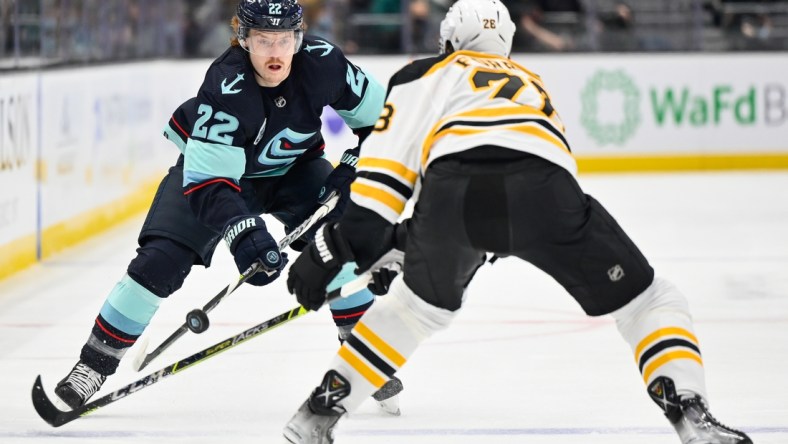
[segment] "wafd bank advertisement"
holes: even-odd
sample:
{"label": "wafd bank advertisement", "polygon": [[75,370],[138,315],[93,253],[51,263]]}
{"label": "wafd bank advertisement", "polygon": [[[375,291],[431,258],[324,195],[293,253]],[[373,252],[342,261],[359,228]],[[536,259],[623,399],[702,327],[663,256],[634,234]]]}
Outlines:
{"label": "wafd bank advertisement", "polygon": [[592,156],[710,154],[747,154],[788,152],[788,68],[788,58],[756,54],[733,57],[708,55],[677,56],[673,55],[583,56],[567,58],[531,58],[520,55],[512,58],[540,74],[565,124],[572,149],[579,157]]}
{"label": "wafd bank advertisement", "polygon": [[[547,55],[513,54],[511,59],[540,76],[552,102],[565,125],[567,138],[580,164],[580,171],[613,171],[758,168],[788,168],[788,57],[765,54],[629,54]],[[412,59],[402,57],[356,56],[353,60],[372,74],[384,85],[391,75]],[[352,146],[356,139],[337,115],[329,111],[324,116],[324,135],[329,149]]]}

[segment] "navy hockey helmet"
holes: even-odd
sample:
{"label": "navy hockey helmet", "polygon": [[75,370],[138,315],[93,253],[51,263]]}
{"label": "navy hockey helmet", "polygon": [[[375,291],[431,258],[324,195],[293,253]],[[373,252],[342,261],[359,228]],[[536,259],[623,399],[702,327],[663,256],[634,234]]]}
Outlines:
{"label": "navy hockey helmet", "polygon": [[238,33],[237,37],[242,47],[251,52],[256,52],[247,40],[252,29],[268,32],[281,32],[292,31],[294,36],[294,45],[293,52],[297,52],[303,40],[303,9],[297,0],[240,0],[238,5],[236,14],[239,22]]}

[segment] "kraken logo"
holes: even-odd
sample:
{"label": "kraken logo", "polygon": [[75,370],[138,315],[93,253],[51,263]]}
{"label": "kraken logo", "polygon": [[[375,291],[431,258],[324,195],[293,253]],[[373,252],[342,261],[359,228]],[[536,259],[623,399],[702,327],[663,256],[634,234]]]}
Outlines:
{"label": "kraken logo", "polygon": [[292,149],[292,144],[297,144],[305,141],[316,134],[315,132],[307,133],[301,133],[285,128],[274,136],[272,139],[267,142],[258,158],[259,163],[263,165],[270,166],[282,167],[291,163],[301,154],[307,149]]}

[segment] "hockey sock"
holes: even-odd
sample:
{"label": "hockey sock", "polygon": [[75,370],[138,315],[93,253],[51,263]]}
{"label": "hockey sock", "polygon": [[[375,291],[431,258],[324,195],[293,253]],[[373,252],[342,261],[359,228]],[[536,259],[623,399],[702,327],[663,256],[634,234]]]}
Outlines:
{"label": "hockey sock", "polygon": [[87,343],[83,346],[80,358],[83,362],[98,372],[106,376],[114,373],[119,365],[120,360],[126,352],[137,340],[149,323],[163,299],[155,295],[138,283],[128,275],[124,275],[109,294],[96,319]]}
{"label": "hockey sock", "polygon": [[367,399],[401,368],[416,349],[420,343],[436,332],[448,326],[456,313],[430,305],[410,290],[400,275],[393,281],[389,293],[370,307],[359,321],[332,361],[331,367],[348,380],[352,388],[349,395],[338,403],[348,411],[352,411]]}
{"label": "hockey sock", "polygon": [[[344,341],[348,336],[353,327],[361,316],[371,307],[375,299],[374,294],[366,288],[365,289],[345,297],[335,299],[329,303],[329,306],[334,322],[338,329],[340,342]],[[340,272],[328,286],[326,290],[331,291],[359,277],[355,273],[356,265],[354,261],[345,265]]]}
{"label": "hockey sock", "polygon": [[699,344],[693,330],[693,324],[686,299],[676,287],[665,279],[655,278],[651,285],[642,293],[625,306],[611,314],[616,321],[620,333],[629,344],[635,355],[635,359],[647,388],[660,377],[670,378],[675,385],[676,393],[681,397],[691,397],[697,394],[706,399],[705,377]]}
{"label": "hockey sock", "polygon": [[347,297],[331,303],[329,306],[334,322],[337,327],[340,341],[344,341],[346,339],[357,322],[366,311],[371,307],[374,302],[374,296],[368,289],[364,289]]}

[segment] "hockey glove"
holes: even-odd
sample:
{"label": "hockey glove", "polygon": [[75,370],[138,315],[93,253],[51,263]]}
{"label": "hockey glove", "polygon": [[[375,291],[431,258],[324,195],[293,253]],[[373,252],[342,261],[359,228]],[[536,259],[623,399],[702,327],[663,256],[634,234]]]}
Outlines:
{"label": "hockey glove", "polygon": [[287,283],[288,291],[296,296],[297,300],[301,305],[310,310],[318,310],[326,301],[326,287],[340,271],[344,264],[354,259],[348,243],[341,235],[336,224],[327,224],[317,232],[314,242],[308,245],[290,268]]}
{"label": "hockey glove", "polygon": [[324,218],[324,222],[328,224],[339,220],[345,209],[350,198],[350,186],[356,176],[356,165],[358,161],[359,152],[359,148],[357,147],[345,151],[338,165],[328,176],[318,196],[318,202],[321,204],[325,203],[335,190],[339,194],[340,198],[335,208]]}
{"label": "hockey glove", "polygon": [[367,287],[374,294],[379,296],[387,294],[392,281],[399,274],[398,270],[384,267],[372,272],[371,275],[372,277],[370,282]]}
{"label": "hockey glove", "polygon": [[407,232],[408,226],[410,219],[406,219],[400,223],[394,225],[389,233],[388,239],[384,243],[381,255],[377,258],[369,269],[371,272],[371,279],[368,288],[374,295],[384,295],[387,293],[391,283],[401,270],[404,260],[404,253],[406,246],[408,233]]}
{"label": "hockey glove", "polygon": [[264,221],[259,217],[244,216],[235,219],[229,224],[224,233],[224,239],[235,260],[238,270],[242,273],[246,270],[257,260],[261,263],[262,269],[249,278],[246,282],[256,286],[267,285],[279,277],[281,271],[288,262],[287,255],[279,251],[277,244],[267,230]]}

